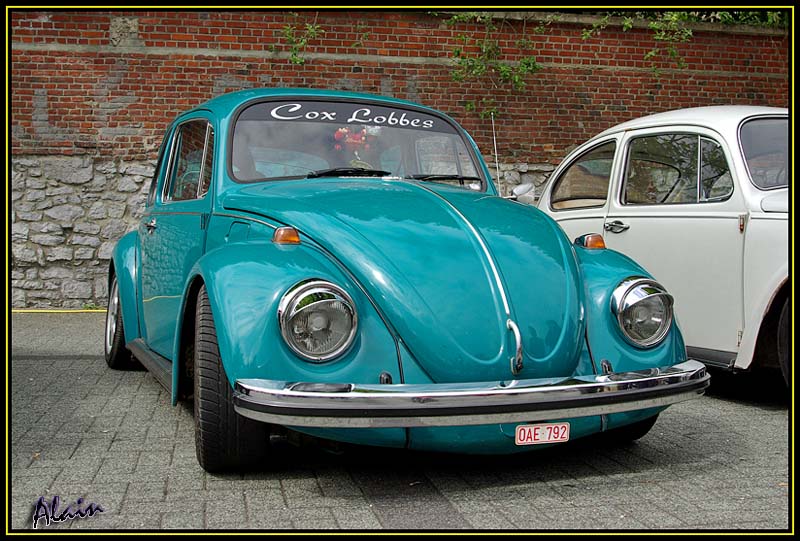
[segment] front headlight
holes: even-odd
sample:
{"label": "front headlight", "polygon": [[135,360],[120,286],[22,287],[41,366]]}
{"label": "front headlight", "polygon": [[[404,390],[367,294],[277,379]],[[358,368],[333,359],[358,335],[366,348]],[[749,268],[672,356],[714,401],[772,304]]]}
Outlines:
{"label": "front headlight", "polygon": [[306,360],[313,362],[323,362],[339,356],[344,353],[353,341],[357,327],[357,315],[353,301],[345,291],[332,283],[320,280],[311,280],[298,283],[284,295],[279,305],[278,314],[282,336],[291,349]]}
{"label": "front headlight", "polygon": [[612,294],[611,309],[616,317],[622,333],[629,342],[638,347],[652,347],[660,343],[666,336],[671,326],[673,317],[673,299],[659,283],[651,279],[636,277],[630,277],[619,284]]}

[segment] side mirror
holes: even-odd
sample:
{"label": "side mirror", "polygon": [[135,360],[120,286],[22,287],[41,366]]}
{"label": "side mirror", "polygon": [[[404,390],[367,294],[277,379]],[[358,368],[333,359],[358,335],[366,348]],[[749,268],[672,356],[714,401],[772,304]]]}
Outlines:
{"label": "side mirror", "polygon": [[534,189],[534,184],[530,183],[526,183],[515,186],[512,190],[512,194],[503,198],[513,200],[517,200],[521,196],[529,192]]}

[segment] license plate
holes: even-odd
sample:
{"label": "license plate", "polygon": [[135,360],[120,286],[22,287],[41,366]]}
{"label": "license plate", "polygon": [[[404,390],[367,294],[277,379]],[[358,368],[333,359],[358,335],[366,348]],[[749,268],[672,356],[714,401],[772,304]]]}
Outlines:
{"label": "license plate", "polygon": [[515,441],[516,445],[529,445],[564,442],[569,440],[569,436],[570,424],[566,423],[554,423],[540,424],[520,425],[516,427],[515,436]]}

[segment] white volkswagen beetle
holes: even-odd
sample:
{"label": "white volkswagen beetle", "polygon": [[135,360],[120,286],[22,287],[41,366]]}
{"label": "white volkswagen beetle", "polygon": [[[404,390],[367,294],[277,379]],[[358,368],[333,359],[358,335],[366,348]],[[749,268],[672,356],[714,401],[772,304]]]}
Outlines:
{"label": "white volkswagen beetle", "polygon": [[601,233],[607,247],[627,254],[641,264],[674,295],[676,314],[684,333],[688,356],[713,366],[742,371],[757,366],[780,366],[788,386],[792,372],[789,339],[791,286],[788,277],[789,224],[788,220],[790,168],[788,142],[788,109],[747,106],[712,106],[664,112],[622,123],[594,137],[571,152],[550,177],[537,206],[556,220],[571,239],[587,233]]}

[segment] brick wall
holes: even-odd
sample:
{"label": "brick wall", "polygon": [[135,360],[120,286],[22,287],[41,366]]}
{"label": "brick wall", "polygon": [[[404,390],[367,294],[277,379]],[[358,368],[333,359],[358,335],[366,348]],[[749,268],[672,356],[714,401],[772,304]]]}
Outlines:
{"label": "brick wall", "polygon": [[[516,41],[525,36],[543,70],[530,77],[523,92],[494,89],[481,81],[453,82],[449,52],[460,43],[458,35],[482,32],[480,25],[445,25],[446,15],[437,17],[423,11],[360,11],[288,11],[182,12],[158,11],[11,11],[11,121],[14,299],[15,305],[71,306],[104,301],[106,293],[99,277],[105,270],[109,245],[120,232],[114,223],[134,224],[147,182],[139,172],[150,170],[165,126],[177,113],[224,92],[259,86],[321,87],[389,95],[423,103],[451,114],[472,134],[489,162],[494,163],[490,122],[465,109],[466,102],[492,96],[499,108],[498,143],[503,187],[529,179],[539,186],[570,147],[614,124],[637,116],[675,108],[715,104],[789,105],[789,37],[786,33],[739,27],[723,30],[697,26],[692,41],[678,49],[689,64],[685,70],[663,61],[656,76],[644,56],[655,44],[646,28],[622,29],[611,25],[594,38],[582,41],[581,32],[591,20],[568,14],[539,34],[530,30],[536,25],[508,14],[500,44],[505,61],[523,57]],[[325,32],[309,44],[302,67],[291,63],[283,28],[316,22]],[[41,280],[47,267],[51,280]]]}
{"label": "brick wall", "polygon": [[[531,78],[524,92],[493,91],[479,83],[460,84],[451,81],[448,54],[461,33],[482,30],[476,25],[449,26],[424,12],[303,12],[297,17],[281,12],[13,12],[11,20],[12,58],[12,151],[16,154],[65,154],[89,152],[129,159],[151,158],[166,122],[179,112],[222,92],[256,86],[295,86],[351,89],[415,100],[453,114],[472,133],[484,150],[490,150],[490,131],[476,114],[464,112],[465,101],[493,93],[502,111],[500,154],[526,160],[559,160],[566,147],[620,121],[651,112],[680,107],[725,103],[787,106],[789,78],[788,39],[786,35],[696,31],[690,44],[679,47],[689,68],[675,71],[667,61],[656,78],[644,56],[654,45],[649,30],[608,28],[599,37],[584,41],[579,37],[583,24],[555,24],[540,35],[529,31],[524,36],[533,43],[533,54],[546,69]],[[292,65],[283,50],[282,27],[315,21],[326,31],[310,44],[307,65]],[[523,34],[520,21],[511,21],[501,46],[508,61],[522,55],[515,43]]]}

